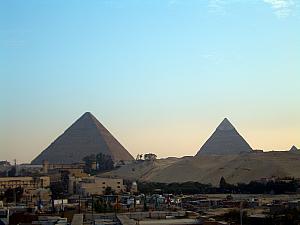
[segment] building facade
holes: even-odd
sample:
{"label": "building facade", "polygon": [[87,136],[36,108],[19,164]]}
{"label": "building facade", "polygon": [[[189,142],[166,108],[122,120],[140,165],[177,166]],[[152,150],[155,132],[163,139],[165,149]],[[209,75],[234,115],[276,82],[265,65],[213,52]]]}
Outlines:
{"label": "building facade", "polygon": [[126,187],[123,183],[123,179],[113,178],[112,178],[91,177],[82,179],[82,181],[78,183],[77,188],[78,193],[84,196],[97,195],[101,195],[105,194],[108,188],[112,191],[118,194],[119,193],[126,191]]}
{"label": "building facade", "polygon": [[20,187],[24,189],[29,189],[46,188],[50,186],[50,178],[47,176],[44,176],[40,177],[0,177],[0,192],[4,192],[8,189],[11,188],[13,188],[11,189]]}

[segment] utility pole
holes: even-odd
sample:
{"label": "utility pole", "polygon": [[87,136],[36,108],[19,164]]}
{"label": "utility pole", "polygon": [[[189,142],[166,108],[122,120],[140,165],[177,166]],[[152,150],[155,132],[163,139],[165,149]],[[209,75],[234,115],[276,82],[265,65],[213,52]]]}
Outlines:
{"label": "utility pole", "polygon": [[92,216],[93,223],[92,224],[94,225],[95,224],[94,215],[94,198],[93,197],[94,197],[92,193]]}
{"label": "utility pole", "polygon": [[114,208],[115,214],[115,218],[117,214],[118,200],[118,195],[115,195],[116,198],[115,207],[114,206],[115,210]]}
{"label": "utility pole", "polygon": [[51,195],[51,206],[52,210],[51,213],[54,214],[55,212],[54,199],[53,192]]}
{"label": "utility pole", "polygon": [[14,176],[17,176],[17,160],[15,158],[14,161],[15,172]]}
{"label": "utility pole", "polygon": [[14,206],[16,206],[17,199],[16,192],[16,188],[13,188],[13,194]]}
{"label": "utility pole", "polygon": [[79,215],[81,212],[81,198],[79,194]]}
{"label": "utility pole", "polygon": [[240,202],[240,225],[243,225],[243,202]]}
{"label": "utility pole", "polygon": [[60,203],[62,203],[61,208],[62,206],[62,217],[64,217],[64,196],[62,194],[62,200],[61,198],[62,202]]}

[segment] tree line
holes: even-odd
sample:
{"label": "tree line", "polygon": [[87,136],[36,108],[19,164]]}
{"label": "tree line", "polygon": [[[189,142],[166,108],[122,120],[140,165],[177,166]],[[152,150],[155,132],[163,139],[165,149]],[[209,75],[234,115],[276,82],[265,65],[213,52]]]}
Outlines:
{"label": "tree line", "polygon": [[162,193],[183,194],[216,194],[220,193],[237,194],[282,194],[296,192],[299,187],[299,185],[297,181],[293,179],[289,181],[282,181],[278,180],[265,182],[252,181],[249,183],[230,184],[226,182],[223,176],[220,180],[219,187],[215,187],[210,184],[204,184],[197,182],[171,183],[147,182],[138,182],[139,192],[147,194],[152,194],[160,192]]}

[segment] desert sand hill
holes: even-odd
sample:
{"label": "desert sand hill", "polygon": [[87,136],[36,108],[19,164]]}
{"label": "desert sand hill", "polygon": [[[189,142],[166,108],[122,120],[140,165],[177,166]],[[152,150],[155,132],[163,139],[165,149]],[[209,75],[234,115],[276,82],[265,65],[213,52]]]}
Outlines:
{"label": "desert sand hill", "polygon": [[146,181],[163,182],[167,183],[176,182],[197,181],[203,183],[210,183],[217,186],[222,175],[228,183],[236,183],[243,182],[245,183],[263,178],[280,177],[293,177],[300,178],[300,154],[288,152],[259,152],[257,153],[250,153],[234,155],[202,155],[191,157],[160,159],[153,162],[135,162],[105,174],[107,176],[111,176],[122,177],[128,179]]}
{"label": "desert sand hill", "polygon": [[115,177],[120,177],[125,179],[134,180],[151,180],[151,176],[154,174],[158,174],[166,168],[179,161],[184,158],[178,159],[180,158],[171,157],[164,159],[160,159],[153,161],[133,161],[132,163],[125,165],[118,169],[102,174],[101,173],[102,176]]}

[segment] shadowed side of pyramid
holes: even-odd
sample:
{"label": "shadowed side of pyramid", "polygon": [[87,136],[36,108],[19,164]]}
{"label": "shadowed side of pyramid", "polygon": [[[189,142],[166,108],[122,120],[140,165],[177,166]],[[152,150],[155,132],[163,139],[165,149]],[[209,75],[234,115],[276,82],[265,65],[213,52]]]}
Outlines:
{"label": "shadowed side of pyramid", "polygon": [[126,160],[133,160],[133,158],[130,154],[113,136],[91,113],[88,112],[84,114],[74,123],[60,136],[52,143],[32,161],[32,164],[42,164],[43,160],[47,160],[50,163],[59,163],[66,164],[80,162],[86,156],[93,154],[97,154],[101,153],[103,154],[110,155],[114,161]]}
{"label": "shadowed side of pyramid", "polygon": [[206,154],[223,155],[228,154],[233,154],[248,153],[252,151],[252,149],[248,143],[245,140],[237,131],[233,125],[231,124],[227,118],[225,118],[210,137],[204,144],[200,149],[197,154],[197,155]]}

